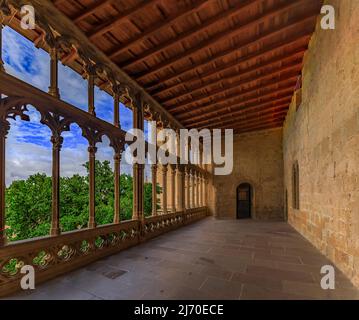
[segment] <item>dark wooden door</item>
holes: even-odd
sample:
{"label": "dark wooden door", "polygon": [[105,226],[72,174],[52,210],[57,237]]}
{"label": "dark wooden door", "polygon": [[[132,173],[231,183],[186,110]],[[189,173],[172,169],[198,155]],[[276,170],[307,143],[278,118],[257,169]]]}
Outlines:
{"label": "dark wooden door", "polygon": [[251,216],[251,188],[250,184],[246,183],[240,185],[237,189],[237,218],[239,219],[246,218],[250,218]]}

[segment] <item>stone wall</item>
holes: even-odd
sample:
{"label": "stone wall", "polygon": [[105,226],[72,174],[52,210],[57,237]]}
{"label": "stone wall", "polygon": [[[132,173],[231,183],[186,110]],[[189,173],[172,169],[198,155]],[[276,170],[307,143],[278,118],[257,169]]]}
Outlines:
{"label": "stone wall", "polygon": [[237,135],[234,138],[234,165],[232,174],[225,176],[214,176],[212,180],[215,197],[213,200],[214,215],[218,217],[236,218],[236,190],[239,184],[246,182],[251,184],[253,188],[252,211],[252,218],[257,219],[283,219],[283,164],[282,141],[282,129],[275,129],[260,132]]}
{"label": "stone wall", "polygon": [[[288,220],[293,226],[329,258],[359,286],[359,86],[359,0],[331,0],[326,2],[336,8],[336,30],[322,30],[318,24],[304,61],[303,76],[302,103],[297,111],[293,101],[285,123],[283,134],[284,160],[284,184],[289,196]],[[299,210],[292,209],[292,166],[295,161],[299,163],[300,205]]]}

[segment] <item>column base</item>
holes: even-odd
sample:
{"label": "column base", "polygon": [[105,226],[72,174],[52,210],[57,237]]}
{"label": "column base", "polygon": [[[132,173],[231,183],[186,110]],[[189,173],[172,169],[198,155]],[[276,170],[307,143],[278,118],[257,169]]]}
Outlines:
{"label": "column base", "polygon": [[50,231],[50,235],[53,236],[57,236],[61,234],[61,232],[60,228],[51,228]]}

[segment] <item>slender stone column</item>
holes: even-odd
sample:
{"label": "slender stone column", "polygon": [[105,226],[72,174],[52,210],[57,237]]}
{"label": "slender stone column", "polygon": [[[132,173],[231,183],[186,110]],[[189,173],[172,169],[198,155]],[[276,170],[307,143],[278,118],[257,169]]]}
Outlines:
{"label": "slender stone column", "polygon": [[190,190],[191,188],[190,195],[190,208],[194,208],[196,207],[195,202],[195,174],[194,170],[192,170],[191,175]]}
{"label": "slender stone column", "polygon": [[201,173],[199,180],[200,184],[199,199],[199,203],[200,207],[203,207],[203,177]]}
{"label": "slender stone column", "polygon": [[152,176],[152,215],[155,216],[157,215],[157,164],[156,166],[155,164],[151,166]]}
{"label": "slender stone column", "polygon": [[205,178],[204,183],[204,205],[207,206],[208,202],[208,184],[209,182],[207,178]]}
{"label": "slender stone column", "polygon": [[170,212],[176,212],[176,202],[175,204],[176,198],[176,194],[175,196],[176,190],[176,166],[174,165],[168,165],[170,170],[169,183],[169,204],[168,208]]}
{"label": "slender stone column", "polygon": [[95,66],[91,65],[87,65],[89,66],[86,66],[86,70],[88,79],[88,112],[93,115],[96,116],[95,107],[95,94],[94,90],[95,86],[95,79],[96,75]]}
{"label": "slender stone column", "polygon": [[185,208],[186,210],[190,208],[190,172],[188,167],[186,167],[185,170]]}
{"label": "slender stone column", "polygon": [[[6,137],[10,128],[8,121],[0,119],[0,247],[4,246],[6,242],[5,223],[5,194],[6,190],[5,175],[5,143]],[[0,72],[5,72],[4,63],[2,59],[2,32],[3,26],[0,20]],[[2,94],[0,90],[0,99],[2,98]]]}
{"label": "slender stone column", "polygon": [[196,175],[196,207],[200,207],[200,175],[198,172]]}
{"label": "slender stone column", "polygon": [[197,206],[200,207],[201,205],[200,201],[201,195],[200,193],[201,189],[201,182],[200,173],[198,173],[197,176]]}
{"label": "slender stone column", "polygon": [[[0,247],[5,245],[6,241],[5,226],[5,193],[6,189],[5,178],[5,142],[8,131],[10,127],[8,122],[5,120],[0,120]],[[1,98],[1,92],[0,95]]]}
{"label": "slender stone column", "polygon": [[56,236],[60,234],[60,175],[60,152],[62,145],[63,141],[63,137],[58,134],[51,137],[51,141],[53,146],[52,151],[52,217],[50,233],[51,236]]}
{"label": "slender stone column", "polygon": [[162,212],[163,214],[167,214],[167,165],[163,165],[161,166],[162,172],[162,192],[161,196],[162,208]]}
{"label": "slender stone column", "polygon": [[[144,164],[136,163],[133,166],[133,219],[140,220],[143,224],[144,220]],[[144,122],[143,107],[142,102],[141,95],[137,95],[134,100],[133,111],[133,128],[143,130],[144,128]]]}
{"label": "slender stone column", "polygon": [[121,219],[120,216],[121,207],[120,202],[120,180],[121,172],[120,167],[121,159],[122,155],[121,152],[116,152],[114,156],[114,193],[115,191],[114,198],[114,223],[119,223]]}
{"label": "slender stone column", "polygon": [[56,98],[60,98],[59,90],[58,85],[58,51],[55,43],[54,46],[50,49],[49,54],[50,52],[50,79],[49,94]]}
{"label": "slender stone column", "polygon": [[120,96],[118,92],[115,92],[114,97],[114,123],[113,123],[115,127],[121,128],[120,121],[120,113],[119,109],[120,101]]}
{"label": "slender stone column", "polygon": [[95,145],[91,145],[88,147],[89,159],[89,216],[88,227],[91,228],[95,228],[96,226],[95,213],[95,155],[97,151],[97,149]]}
{"label": "slender stone column", "polygon": [[184,209],[184,176],[183,167],[182,169],[181,165],[177,165],[176,168],[176,207],[177,211],[183,211]]}
{"label": "slender stone column", "polygon": [[[5,71],[3,59],[2,61],[2,32],[3,26],[1,22],[0,23],[0,72],[3,71],[3,72]],[[0,94],[0,99],[1,97],[1,92]]]}

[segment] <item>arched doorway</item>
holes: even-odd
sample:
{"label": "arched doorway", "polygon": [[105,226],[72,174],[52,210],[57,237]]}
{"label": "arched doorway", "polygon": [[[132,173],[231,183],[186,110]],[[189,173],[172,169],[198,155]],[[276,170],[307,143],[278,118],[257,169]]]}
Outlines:
{"label": "arched doorway", "polygon": [[241,183],[237,188],[237,219],[251,218],[252,200],[252,188],[250,184],[248,183]]}

